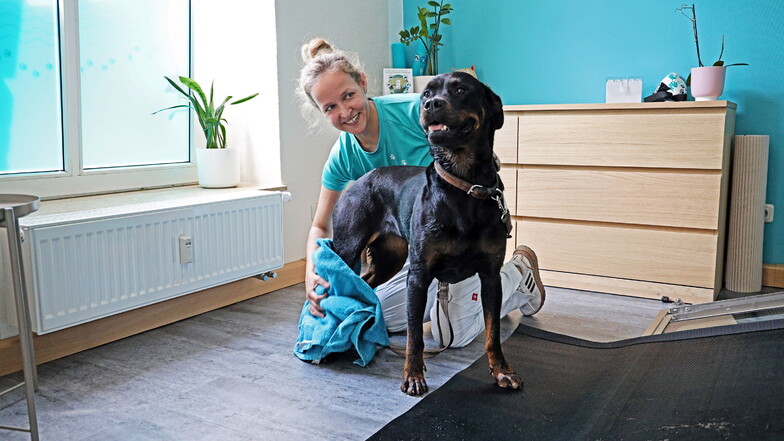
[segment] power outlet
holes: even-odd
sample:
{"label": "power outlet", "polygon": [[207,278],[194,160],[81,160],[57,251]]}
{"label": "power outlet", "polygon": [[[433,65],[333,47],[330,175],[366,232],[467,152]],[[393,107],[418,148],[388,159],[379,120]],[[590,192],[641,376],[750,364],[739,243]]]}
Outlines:
{"label": "power outlet", "polygon": [[770,223],[773,221],[774,217],[774,205],[770,204],[766,204],[765,207],[765,214],[764,219],[765,223]]}

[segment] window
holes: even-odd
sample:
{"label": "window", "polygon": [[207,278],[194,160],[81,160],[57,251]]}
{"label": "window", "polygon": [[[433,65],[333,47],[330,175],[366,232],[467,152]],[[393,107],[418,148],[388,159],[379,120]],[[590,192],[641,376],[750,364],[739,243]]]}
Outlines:
{"label": "window", "polygon": [[168,85],[163,76],[190,75],[190,0],[0,0],[0,107],[0,193],[29,193],[45,196],[81,194],[195,182],[195,170],[191,160],[191,116],[186,109],[151,115],[154,111],[184,102],[181,96]]}
{"label": "window", "polygon": [[60,106],[60,66],[57,48],[57,10],[54,3],[31,4],[10,0],[0,0],[0,58],[0,173],[46,172],[63,170],[62,132]]}
{"label": "window", "polygon": [[84,169],[189,162],[189,118],[188,109],[152,116],[151,112],[181,103],[180,95],[169,86],[162,76],[189,76],[189,9],[187,0],[126,0],[122,1],[92,0],[79,0],[79,26],[83,163]]}

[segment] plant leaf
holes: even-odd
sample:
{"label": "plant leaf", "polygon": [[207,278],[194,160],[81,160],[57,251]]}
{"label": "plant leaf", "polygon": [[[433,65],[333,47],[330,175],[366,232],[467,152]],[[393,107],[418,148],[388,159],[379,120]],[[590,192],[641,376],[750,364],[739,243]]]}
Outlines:
{"label": "plant leaf", "polygon": [[717,61],[712,65],[715,66],[722,66],[724,65],[724,61],[719,60]]}
{"label": "plant leaf", "polygon": [[204,104],[204,108],[208,108],[208,102],[204,93],[201,88],[197,82],[189,78],[180,76],[179,78],[181,83],[185,84],[189,88],[195,91],[201,99]]}
{"label": "plant leaf", "polygon": [[220,119],[226,103],[232,98],[234,97],[228,95],[218,107],[215,112],[213,116],[218,119]]}
{"label": "plant leaf", "polygon": [[442,20],[441,18],[441,23],[447,25],[451,25],[451,20],[448,18],[443,18]]}
{"label": "plant leaf", "polygon": [[438,7],[440,6],[438,2],[431,0],[432,1],[428,1],[428,5],[432,6],[433,7]]}
{"label": "plant leaf", "polygon": [[214,79],[211,84],[210,91],[209,108],[209,112],[213,112],[214,108],[213,105],[213,101]]}
{"label": "plant leaf", "polygon": [[242,103],[250,100],[251,99],[256,97],[260,93],[256,93],[252,95],[235,101],[230,103],[232,105],[234,105]]}
{"label": "plant leaf", "polygon": [[183,105],[178,105],[165,108],[159,110],[152,113],[152,115],[156,114],[165,110],[169,110],[179,108],[185,108],[194,109],[189,105],[181,104]]}
{"label": "plant leaf", "polygon": [[187,97],[190,97],[190,94],[186,92],[178,85],[171,79],[168,77],[164,76],[165,79],[178,91],[182,94]]}

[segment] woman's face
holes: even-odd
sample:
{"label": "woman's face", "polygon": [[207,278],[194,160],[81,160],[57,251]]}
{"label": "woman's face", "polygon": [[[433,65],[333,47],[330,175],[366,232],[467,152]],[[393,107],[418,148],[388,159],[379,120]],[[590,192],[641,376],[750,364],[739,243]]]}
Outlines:
{"label": "woman's face", "polygon": [[341,71],[322,73],[311,88],[311,95],[321,111],[335,128],[357,135],[364,132],[368,124],[368,114],[370,107],[363,85],[359,84],[349,75]]}

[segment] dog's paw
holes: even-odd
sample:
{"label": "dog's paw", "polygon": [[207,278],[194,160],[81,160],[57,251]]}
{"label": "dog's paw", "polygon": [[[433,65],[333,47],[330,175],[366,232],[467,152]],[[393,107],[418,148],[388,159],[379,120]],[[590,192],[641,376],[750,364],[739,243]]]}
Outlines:
{"label": "dog's paw", "polygon": [[507,389],[518,390],[522,388],[524,383],[522,379],[518,374],[513,371],[504,373],[504,372],[493,373],[494,378],[496,379],[498,386]]}
{"label": "dog's paw", "polygon": [[428,391],[428,387],[423,374],[411,374],[405,376],[400,388],[402,392],[407,394],[411,396],[420,396],[424,394]]}

